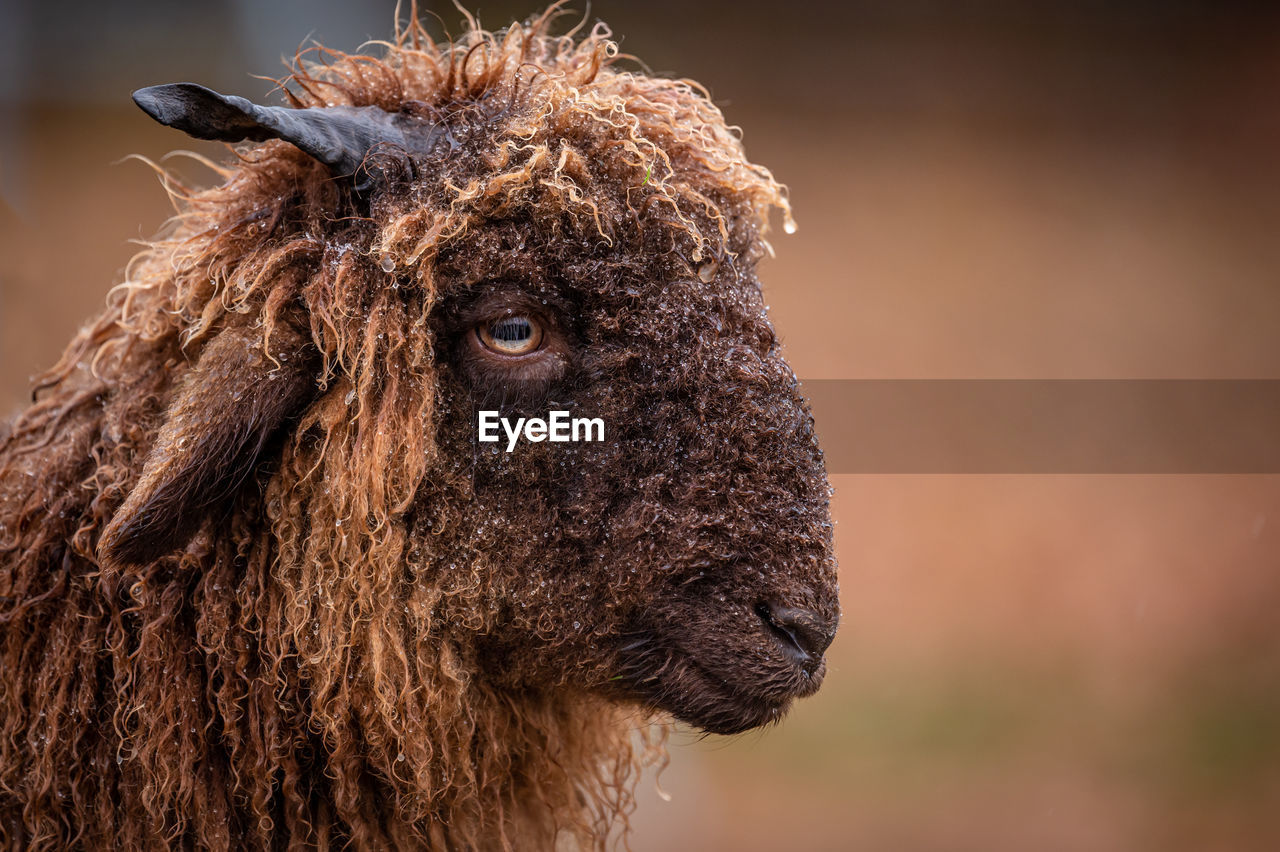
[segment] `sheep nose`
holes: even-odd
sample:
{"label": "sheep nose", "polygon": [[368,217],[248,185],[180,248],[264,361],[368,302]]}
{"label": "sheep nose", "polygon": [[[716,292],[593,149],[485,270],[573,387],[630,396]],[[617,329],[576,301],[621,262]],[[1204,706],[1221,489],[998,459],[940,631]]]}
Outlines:
{"label": "sheep nose", "polygon": [[798,664],[810,669],[815,668],[834,638],[836,626],[812,611],[762,602],[755,607],[757,613],[787,654]]}

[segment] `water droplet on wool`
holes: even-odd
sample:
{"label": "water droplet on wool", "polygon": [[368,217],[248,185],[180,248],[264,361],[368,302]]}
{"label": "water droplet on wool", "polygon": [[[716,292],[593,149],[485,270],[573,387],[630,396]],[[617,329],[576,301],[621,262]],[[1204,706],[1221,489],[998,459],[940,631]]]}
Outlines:
{"label": "water droplet on wool", "polygon": [[390,255],[384,255],[381,259],[380,266],[383,271],[389,273],[395,269],[395,261]]}
{"label": "water droplet on wool", "polygon": [[576,631],[581,629],[581,625],[579,621],[574,621],[573,623],[573,627]]}
{"label": "water droplet on wool", "polygon": [[797,225],[793,218],[792,218],[789,213],[785,216],[783,228],[785,233],[790,234],[796,233],[797,229]]}
{"label": "water droplet on wool", "polygon": [[350,405],[356,397],[356,389],[352,389],[344,396],[344,403]]}
{"label": "water droplet on wool", "polygon": [[714,277],[716,269],[715,264],[711,263],[708,263],[699,268],[699,279],[704,283],[710,283]]}

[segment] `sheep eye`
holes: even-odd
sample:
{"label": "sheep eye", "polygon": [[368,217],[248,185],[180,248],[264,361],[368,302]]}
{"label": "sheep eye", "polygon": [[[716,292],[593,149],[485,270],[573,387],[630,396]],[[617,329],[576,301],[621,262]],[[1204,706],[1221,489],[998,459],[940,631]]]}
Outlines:
{"label": "sheep eye", "polygon": [[522,356],[534,352],[541,346],[543,335],[542,327],[531,317],[523,315],[514,315],[480,324],[477,328],[477,334],[485,348],[499,355],[512,356]]}

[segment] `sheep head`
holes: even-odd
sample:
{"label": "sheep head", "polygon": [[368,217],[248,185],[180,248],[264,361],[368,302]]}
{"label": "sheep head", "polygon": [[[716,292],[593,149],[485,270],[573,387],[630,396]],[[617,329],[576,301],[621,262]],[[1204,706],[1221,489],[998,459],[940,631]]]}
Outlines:
{"label": "sheep head", "polygon": [[[295,109],[262,107],[185,83],[141,91],[136,99],[153,117],[203,138],[251,141],[223,186],[190,196],[174,231],[139,262],[115,323],[159,348],[177,346],[190,364],[172,392],[145,461],[97,546],[108,575],[258,527],[270,533],[239,546],[239,559],[270,559],[282,639],[303,661],[317,713],[354,678],[374,700],[371,712],[403,726],[436,713],[442,693],[578,694],[661,709],[709,732],[734,733],[778,719],[794,699],[817,690],[838,614],[826,475],[809,412],[770,325],[756,272],[771,206],[790,217],[784,193],[766,170],[750,163],[717,109],[691,84],[616,70],[603,31],[577,42],[517,27],[496,35],[476,31],[458,45],[398,45],[384,61],[344,56],[295,76]],[[605,422],[602,442],[478,442],[479,411],[495,410],[511,421],[559,410]],[[412,706],[425,693],[436,709]]]}

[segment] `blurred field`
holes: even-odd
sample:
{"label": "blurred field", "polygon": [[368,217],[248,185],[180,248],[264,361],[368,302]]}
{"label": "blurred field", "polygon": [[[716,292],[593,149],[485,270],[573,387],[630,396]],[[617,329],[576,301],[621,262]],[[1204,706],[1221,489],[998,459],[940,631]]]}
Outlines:
{"label": "blurred field", "polygon": [[[835,483],[845,623],[830,656],[832,669],[823,693],[798,708],[779,729],[731,742],[696,742],[697,763],[678,752],[663,785],[675,798],[671,805],[655,799],[640,813],[662,826],[642,848],[678,847],[739,849],[1050,850],[1140,850],[1275,849],[1280,842],[1280,678],[1275,638],[1277,530],[1266,522],[1280,509],[1276,479],[1265,477],[844,476]],[[674,813],[672,823],[659,822],[663,808]]]}
{"label": "blurred field", "polygon": [[[701,79],[744,131],[749,152],[791,186],[800,232],[777,238],[765,276],[776,325],[801,378],[1280,378],[1280,26],[1266,9],[1193,3],[1013,4],[856,3],[791,13],[770,6],[707,4],[691,9],[660,3],[592,5],[652,67]],[[664,802],[648,788],[636,820],[635,849],[998,850],[1265,850],[1280,845],[1280,476],[1057,476],[840,475],[833,478],[844,613],[825,688],[776,729],[728,740],[675,736]],[[272,60],[312,31],[298,3],[269,4],[259,19],[234,2],[199,6],[223,25],[216,41],[182,29],[201,17],[135,1],[95,31],[73,72],[39,76],[49,57],[26,56],[32,72],[9,78],[0,169],[5,201],[0,260],[0,411],[18,406],[29,375],[51,362],[77,324],[94,312],[133,250],[124,241],[155,230],[168,208],[148,168],[119,158],[195,145],[151,124],[126,101],[136,86],[189,77],[247,95],[267,90],[245,73],[277,73]],[[343,47],[386,32],[390,5],[363,12],[315,3],[317,21],[336,27],[354,14],[369,31],[333,38]],[[487,24],[531,8],[501,2],[481,11]],[[37,35],[50,13],[30,6],[23,21]],[[143,20],[160,41],[129,40]]]}

